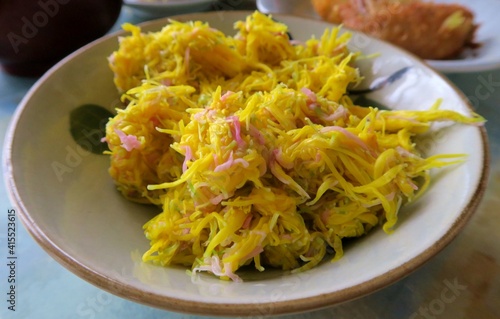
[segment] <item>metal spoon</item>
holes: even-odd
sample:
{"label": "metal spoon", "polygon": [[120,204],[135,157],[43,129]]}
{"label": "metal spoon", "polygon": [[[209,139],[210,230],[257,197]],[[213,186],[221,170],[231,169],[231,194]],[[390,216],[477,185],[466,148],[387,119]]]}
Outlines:
{"label": "metal spoon", "polygon": [[388,76],[378,78],[373,81],[368,88],[364,89],[350,90],[349,89],[347,93],[350,95],[357,95],[368,94],[381,89],[393,83],[404,76],[404,75],[412,66],[408,66],[400,69]]}

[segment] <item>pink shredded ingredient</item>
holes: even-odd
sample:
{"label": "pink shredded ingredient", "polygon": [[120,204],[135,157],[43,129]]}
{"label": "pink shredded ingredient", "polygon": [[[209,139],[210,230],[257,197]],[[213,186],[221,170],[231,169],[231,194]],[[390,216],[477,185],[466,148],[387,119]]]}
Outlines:
{"label": "pink shredded ingredient", "polygon": [[210,199],[210,203],[214,205],[218,205],[223,199],[224,201],[224,195],[221,194],[217,196]]}
{"label": "pink shredded ingredient", "polygon": [[270,169],[273,175],[284,184],[287,185],[289,184],[289,181],[282,177],[275,169],[276,165],[279,165],[276,161],[272,160],[270,164]]}
{"label": "pink shredded ingredient", "polygon": [[150,120],[154,127],[156,127],[160,126],[161,123],[159,119],[155,116],[154,116],[150,118]]}
{"label": "pink shredded ingredient", "polygon": [[190,47],[188,46],[185,51],[184,58],[184,66],[186,71],[186,75],[189,76],[189,72],[190,58]]}
{"label": "pink shredded ingredient", "polygon": [[215,152],[213,155],[214,163],[214,165],[217,167],[219,165],[219,161],[218,156]]}
{"label": "pink shredded ingredient", "polygon": [[308,98],[307,102],[308,106],[310,106],[311,108],[311,104],[315,104],[317,101],[317,97],[315,93],[308,88],[304,87],[302,89],[301,87],[301,92],[305,94],[307,97]]}
{"label": "pink shredded ingredient", "polygon": [[417,157],[417,156],[404,148],[400,146],[397,146],[395,149],[398,154],[403,157],[408,157],[413,158]]}
{"label": "pink shredded ingredient", "polygon": [[233,153],[232,150],[229,156],[228,160],[221,164],[215,167],[214,172],[219,172],[227,169],[230,168],[233,163],[234,159],[233,158]]}
{"label": "pink shredded ingredient", "polygon": [[339,105],[339,107],[330,115],[323,118],[323,120],[330,121],[335,121],[341,118],[345,118],[348,114],[347,110],[341,105]]}
{"label": "pink shredded ingredient", "polygon": [[291,40],[289,41],[291,45],[299,45],[303,46],[305,44],[301,41],[297,40]]}
{"label": "pink shredded ingredient", "polygon": [[194,37],[196,37],[200,31],[200,28],[196,27],[191,31],[191,36]]}
{"label": "pink shredded ingredient", "polygon": [[199,182],[194,185],[197,188],[206,187],[210,187],[210,184],[207,182]]}
{"label": "pink shredded ingredient", "polygon": [[232,272],[230,263],[224,263],[224,271],[223,273],[220,258],[215,256],[205,258],[204,262],[205,264],[200,266],[193,269],[193,276],[196,272],[205,271],[212,272],[216,276],[221,277],[226,276],[235,282],[242,282],[241,278],[233,272]]}
{"label": "pink shredded ingredient", "polygon": [[162,85],[167,86],[171,86],[173,83],[174,82],[170,79],[163,79],[161,82]]}
{"label": "pink shredded ingredient", "polygon": [[229,263],[225,263],[224,266],[225,271],[224,274],[226,276],[235,282],[242,282],[242,279],[231,270],[231,264]]}
{"label": "pink shredded ingredient", "polygon": [[318,106],[318,104],[316,103],[309,103],[308,106],[310,110],[315,110]]}
{"label": "pink shredded ingredient", "polygon": [[327,224],[329,216],[330,216],[330,211],[328,210],[323,211],[320,215],[320,218],[323,223],[326,224]]}
{"label": "pink shredded ingredient", "polygon": [[322,157],[320,153],[317,153],[316,155],[315,162],[318,163],[322,160]]}
{"label": "pink shredded ingredient", "polygon": [[212,256],[210,265],[211,265],[211,272],[218,276],[222,276],[223,275],[220,260],[218,257],[214,256]]}
{"label": "pink shredded ingredient", "polygon": [[294,164],[293,162],[286,162],[283,158],[282,150],[280,149],[274,149],[273,152],[274,157],[279,164],[283,167],[289,169],[293,168]]}
{"label": "pink shredded ingredient", "polygon": [[[230,116],[225,119],[229,122],[233,123],[233,126],[231,127],[231,131],[238,145],[238,146],[242,147],[245,146],[245,142],[241,137],[241,125],[238,117],[233,115],[234,116]],[[234,132],[233,130],[234,127]]]}
{"label": "pink shredded ingredient", "polygon": [[240,164],[245,168],[249,167],[249,162],[242,158],[238,158],[233,161],[233,164]]}
{"label": "pink shredded ingredient", "polygon": [[226,93],[221,96],[220,101],[224,103],[227,99],[230,96],[234,94],[235,93],[231,91],[227,91]]}
{"label": "pink shredded ingredient", "polygon": [[200,122],[201,122],[202,118],[206,115],[207,115],[207,110],[205,109],[202,111],[198,112],[193,115],[193,120]]}
{"label": "pink shredded ingredient", "polygon": [[252,214],[248,214],[248,215],[244,221],[244,223],[243,223],[241,228],[244,229],[248,229],[250,226],[251,222],[253,218],[253,215]]}
{"label": "pink shredded ingredient", "polygon": [[108,61],[109,63],[114,65],[116,60],[115,54],[113,54],[108,57]]}
{"label": "pink shredded ingredient", "polygon": [[243,257],[242,260],[247,260],[255,257],[260,254],[260,253],[264,251],[263,247],[260,245],[256,247],[252,250],[252,251]]}
{"label": "pink shredded ingredient", "polygon": [[129,152],[133,150],[134,149],[139,149],[141,145],[141,144],[136,136],[132,135],[128,135],[124,133],[124,132],[120,130],[115,128],[115,132],[118,136],[119,137],[122,144],[121,145],[123,148]]}
{"label": "pink shredded ingredient", "polygon": [[256,127],[251,124],[250,124],[249,128],[249,132],[251,136],[257,139],[257,141],[260,145],[264,145],[265,144],[265,140],[263,135]]}
{"label": "pink shredded ingredient", "polygon": [[415,190],[418,190],[419,188],[411,179],[407,179],[408,184]]}
{"label": "pink shredded ingredient", "polygon": [[394,191],[386,195],[386,199],[390,201],[391,201],[395,198],[396,192]]}
{"label": "pink shredded ingredient", "polygon": [[182,167],[182,171],[185,172],[187,169],[187,163],[193,159],[193,155],[191,147],[187,145],[182,146],[181,147],[185,152],[185,156]]}
{"label": "pink shredded ingredient", "polygon": [[233,165],[236,164],[240,164],[245,168],[247,168],[249,165],[248,161],[245,160],[241,158],[234,159],[233,157],[233,153],[232,150],[227,161],[215,167],[214,172],[219,172],[228,169]]}

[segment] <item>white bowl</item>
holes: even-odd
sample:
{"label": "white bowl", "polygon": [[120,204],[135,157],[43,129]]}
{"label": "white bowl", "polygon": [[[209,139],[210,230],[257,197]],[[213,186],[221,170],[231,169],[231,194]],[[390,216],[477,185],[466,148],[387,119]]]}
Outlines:
{"label": "white bowl", "polygon": [[[500,68],[500,34],[498,30],[500,26],[500,20],[497,19],[497,15],[500,9],[500,1],[496,0],[433,0],[433,2],[440,3],[450,3],[463,5],[468,8],[474,13],[475,21],[479,26],[475,39],[477,43],[482,44],[479,48],[471,50],[466,50],[457,58],[445,60],[426,60],[427,63],[437,70],[444,73],[458,73],[477,72],[498,69]],[[319,19],[320,18],[315,11],[310,1],[296,0],[257,0],[256,5],[259,10],[266,13],[286,13]]]}
{"label": "white bowl", "polygon": [[474,1],[464,0],[438,0],[439,3],[451,3],[460,4],[470,9],[475,14],[475,21],[479,26],[475,39],[481,46],[477,49],[471,50],[467,50],[456,59],[444,60],[426,60],[430,65],[441,72],[450,73],[460,73],[486,71],[500,68],[500,34],[498,30],[500,26],[500,21],[497,16],[500,9],[500,1],[496,0],[478,0]]}
{"label": "white bowl", "polygon": [[206,11],[213,7],[215,2],[212,0],[123,0],[124,5],[134,9],[140,14],[144,16],[154,17],[158,18],[176,14],[183,14],[193,12]]}
{"label": "white bowl", "polygon": [[[326,262],[304,273],[292,274],[275,271],[245,274],[243,283],[225,282],[211,276],[201,276],[194,282],[181,266],[164,268],[142,263],[140,256],[149,246],[142,232],[142,225],[156,213],[149,207],[129,202],[117,192],[107,172],[109,161],[107,156],[90,154],[73,142],[69,129],[69,113],[80,104],[95,103],[113,110],[119,99],[106,59],[117,47],[118,34],[114,34],[88,45],[62,61],[41,78],[28,93],[17,109],[6,139],[4,165],[6,180],[12,201],[17,207],[24,225],[39,244],[60,263],[82,278],[112,293],[137,302],[170,310],[209,315],[268,315],[305,311],[336,304],[371,293],[406,276],[442,249],[458,234],[477,206],[483,193],[487,174],[488,152],[485,129],[477,126],[454,125],[447,128],[443,134],[429,135],[424,142],[429,153],[469,153],[467,161],[460,165],[438,171],[428,192],[416,202],[403,210],[395,232],[389,236],[378,228],[367,236],[348,244],[343,258],[335,263]],[[359,45],[366,54],[381,53],[376,60],[364,60],[359,66],[368,82],[407,66],[412,66],[403,77],[388,87],[371,94],[370,98],[391,108],[408,109],[422,109],[430,107],[438,98],[445,98],[441,107],[465,113],[470,112],[470,107],[463,95],[445,79],[419,60],[395,47],[373,39],[360,46],[358,40],[366,38],[355,33],[352,45]],[[186,15],[177,20],[205,20],[215,27],[232,34],[233,23],[250,13],[233,11]],[[288,25],[295,39],[305,39],[313,35],[320,35],[329,24],[295,17],[275,16]],[[160,20],[145,24],[142,30],[158,30],[168,21]]]}

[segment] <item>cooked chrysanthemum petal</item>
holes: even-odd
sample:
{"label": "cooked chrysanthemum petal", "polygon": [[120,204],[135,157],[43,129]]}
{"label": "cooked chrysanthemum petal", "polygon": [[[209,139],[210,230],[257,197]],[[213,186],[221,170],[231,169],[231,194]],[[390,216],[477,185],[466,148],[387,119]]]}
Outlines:
{"label": "cooked chrysanthemum petal", "polygon": [[142,259],[162,265],[178,264],[191,266],[193,275],[204,270],[224,279],[241,280],[236,273],[242,266],[252,264],[261,272],[268,266],[301,272],[320,263],[330,251],[332,261],[343,256],[342,238],[362,236],[381,223],[385,232],[391,232],[396,224],[401,205],[416,198],[428,187],[430,180],[429,170],[462,161],[463,154],[448,154],[425,157],[416,150],[415,135],[428,131],[432,121],[448,121],[477,125],[485,121],[480,116],[439,109],[439,102],[422,111],[384,111],[356,106],[346,93],[348,85],[359,82],[360,77],[353,63],[357,55],[347,51],[348,32],[340,35],[337,28],[327,30],[320,40],[312,39],[302,44],[291,43],[286,26],[259,12],[236,24],[239,33],[234,37],[227,36],[199,22],[185,23],[173,22],[157,33],[142,34],[137,27],[125,26],[133,34],[122,39],[120,49],[113,54],[112,67],[118,88],[126,91],[123,98],[129,105],[108,122],[106,138],[110,148],[111,164],[110,172],[121,192],[129,199],[155,204],[163,211],[143,226],[151,246]]}

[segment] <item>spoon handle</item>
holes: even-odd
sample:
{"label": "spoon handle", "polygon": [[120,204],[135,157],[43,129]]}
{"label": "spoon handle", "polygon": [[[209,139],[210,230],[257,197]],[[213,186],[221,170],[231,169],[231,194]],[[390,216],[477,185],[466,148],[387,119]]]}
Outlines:
{"label": "spoon handle", "polygon": [[348,95],[355,95],[368,94],[374,92],[383,88],[393,83],[399,79],[402,78],[405,73],[411,68],[411,66],[407,66],[398,70],[389,76],[377,78],[370,84],[369,88],[364,89],[352,90],[348,90]]}

